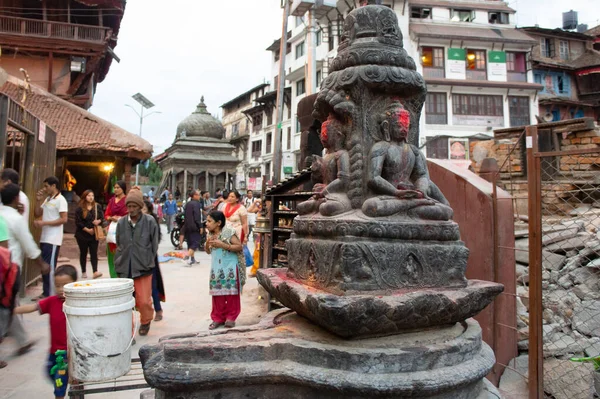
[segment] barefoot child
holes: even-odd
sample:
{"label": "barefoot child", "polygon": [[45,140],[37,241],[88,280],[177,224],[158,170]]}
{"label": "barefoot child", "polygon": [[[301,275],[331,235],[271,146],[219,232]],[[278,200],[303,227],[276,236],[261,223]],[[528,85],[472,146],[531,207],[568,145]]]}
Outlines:
{"label": "barefoot child", "polygon": [[67,346],[67,331],[65,314],[63,313],[64,293],[63,289],[64,285],[77,281],[77,271],[75,267],[71,265],[62,265],[55,270],[54,277],[55,290],[56,294],[41,300],[36,304],[25,305],[17,307],[13,313],[17,314],[32,313],[37,311],[41,314],[49,314],[50,320],[51,345],[47,365],[47,374],[52,381],[54,386],[54,394],[56,399],[62,399],[66,396],[68,381],[68,371],[66,367],[68,363],[66,356]]}

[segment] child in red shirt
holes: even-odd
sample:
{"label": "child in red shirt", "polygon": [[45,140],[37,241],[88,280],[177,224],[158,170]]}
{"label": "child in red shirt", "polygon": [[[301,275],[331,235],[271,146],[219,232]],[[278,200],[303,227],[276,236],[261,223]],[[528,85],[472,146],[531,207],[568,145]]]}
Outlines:
{"label": "child in red shirt", "polygon": [[66,352],[67,350],[67,333],[66,318],[63,312],[64,294],[64,285],[77,281],[77,271],[75,267],[71,265],[62,265],[55,270],[54,277],[56,295],[51,296],[41,300],[36,304],[25,305],[15,308],[14,313],[17,314],[32,313],[38,311],[42,314],[49,314],[50,318],[50,325],[51,341],[50,352],[47,364],[48,377],[52,380],[54,387],[54,394],[56,399],[62,399],[66,396],[68,381],[68,371],[65,367],[61,367],[60,360],[64,360],[64,365],[68,364]]}

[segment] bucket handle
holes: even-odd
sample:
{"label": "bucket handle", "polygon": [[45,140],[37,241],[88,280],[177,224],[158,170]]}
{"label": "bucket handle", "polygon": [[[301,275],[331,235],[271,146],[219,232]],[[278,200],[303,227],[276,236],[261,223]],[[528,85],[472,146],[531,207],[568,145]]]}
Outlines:
{"label": "bucket handle", "polygon": [[135,325],[131,340],[125,349],[121,353],[106,355],[101,354],[83,344],[77,337],[74,333],[70,325],[68,314],[65,311],[65,317],[68,331],[70,335],[79,345],[82,348],[87,352],[98,356],[103,357],[110,358],[120,356],[131,348],[136,335],[136,331],[138,330],[139,326],[139,320],[135,316],[135,312],[133,312],[133,316],[135,320]]}

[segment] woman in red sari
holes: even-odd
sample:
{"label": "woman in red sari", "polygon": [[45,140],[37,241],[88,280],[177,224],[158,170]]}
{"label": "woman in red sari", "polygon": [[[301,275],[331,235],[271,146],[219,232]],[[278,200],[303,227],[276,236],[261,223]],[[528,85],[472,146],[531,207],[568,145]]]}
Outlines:
{"label": "woman in red sari", "polygon": [[[122,217],[127,215],[128,213],[125,201],[126,195],[126,183],[119,179],[114,186],[114,197],[110,199],[108,206],[105,213],[105,219],[111,223],[116,223]],[[110,276],[113,278],[117,277],[114,266],[114,256],[117,246],[115,243],[107,243],[107,256]]]}
{"label": "woman in red sari", "polygon": [[226,218],[226,226],[235,230],[243,245],[247,244],[249,231],[246,208],[240,203],[241,195],[235,190],[230,191],[226,199],[226,203],[223,208],[223,212]]}

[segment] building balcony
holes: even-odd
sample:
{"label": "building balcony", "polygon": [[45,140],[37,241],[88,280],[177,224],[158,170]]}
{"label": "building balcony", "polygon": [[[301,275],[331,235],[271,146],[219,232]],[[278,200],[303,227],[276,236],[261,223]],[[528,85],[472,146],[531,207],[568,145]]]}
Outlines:
{"label": "building balcony", "polygon": [[111,28],[105,27],[73,24],[61,22],[22,18],[9,16],[0,16],[0,34],[14,36],[29,38],[42,38],[63,40],[101,44],[105,43],[111,33]]}
{"label": "building balcony", "polygon": [[466,70],[466,79],[469,80],[487,80],[487,72],[484,70]]}
{"label": "building balcony", "polygon": [[424,78],[445,78],[445,72],[444,68],[439,68],[423,67],[423,74]]}
{"label": "building balcony", "polygon": [[507,75],[507,81],[520,82],[526,82],[527,80],[527,74],[524,72],[508,72]]}

